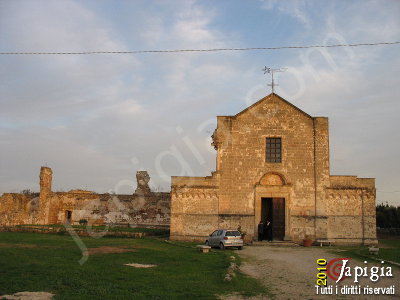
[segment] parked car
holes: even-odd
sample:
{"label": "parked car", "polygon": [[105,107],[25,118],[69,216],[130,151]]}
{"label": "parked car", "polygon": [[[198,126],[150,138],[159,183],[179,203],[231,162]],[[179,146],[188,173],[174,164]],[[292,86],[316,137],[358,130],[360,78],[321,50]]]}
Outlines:
{"label": "parked car", "polygon": [[220,229],[215,231],[211,234],[209,236],[205,242],[206,245],[213,247],[218,247],[222,250],[228,247],[237,247],[240,251],[243,247],[243,241],[242,234],[237,230],[230,230]]}

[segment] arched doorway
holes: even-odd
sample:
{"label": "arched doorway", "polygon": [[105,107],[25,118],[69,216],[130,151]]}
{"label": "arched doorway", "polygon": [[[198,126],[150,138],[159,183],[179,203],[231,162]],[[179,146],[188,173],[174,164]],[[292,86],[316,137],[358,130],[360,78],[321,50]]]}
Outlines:
{"label": "arched doorway", "polygon": [[290,189],[285,178],[280,174],[274,172],[270,172],[264,175],[263,175],[256,187],[255,200],[255,216],[265,224],[270,221],[270,226],[269,230],[265,230],[265,233],[263,237],[263,240],[270,239],[272,233],[272,240],[285,240],[287,237],[288,225],[287,215],[288,211],[287,204],[289,200],[289,196],[288,189]]}

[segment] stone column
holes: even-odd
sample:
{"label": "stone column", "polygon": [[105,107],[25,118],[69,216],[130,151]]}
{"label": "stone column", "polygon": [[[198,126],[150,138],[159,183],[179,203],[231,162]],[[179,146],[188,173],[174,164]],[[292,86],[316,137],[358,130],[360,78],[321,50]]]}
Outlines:
{"label": "stone column", "polygon": [[50,208],[49,197],[52,192],[51,187],[52,189],[52,172],[51,168],[47,167],[41,167],[40,174],[40,191],[39,204],[40,218],[39,223],[43,224],[47,224],[48,222],[49,210]]}

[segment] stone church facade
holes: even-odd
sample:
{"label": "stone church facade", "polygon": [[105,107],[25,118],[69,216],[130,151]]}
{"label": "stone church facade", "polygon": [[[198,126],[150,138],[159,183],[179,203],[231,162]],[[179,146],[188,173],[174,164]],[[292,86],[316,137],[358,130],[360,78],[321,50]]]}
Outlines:
{"label": "stone church facade", "polygon": [[307,237],[316,240],[328,239],[337,243],[366,244],[376,243],[375,182],[374,178],[358,178],[354,176],[330,176],[328,117],[312,117],[274,93],[265,97],[236,115],[217,117],[217,128],[213,135],[213,145],[217,151],[216,171],[207,177],[172,177],[171,188],[171,239],[204,241],[207,236],[216,229],[222,228],[235,229],[239,227],[246,235],[247,240],[257,240],[257,224],[262,220],[271,219],[273,237],[277,240],[291,240],[297,242]]}

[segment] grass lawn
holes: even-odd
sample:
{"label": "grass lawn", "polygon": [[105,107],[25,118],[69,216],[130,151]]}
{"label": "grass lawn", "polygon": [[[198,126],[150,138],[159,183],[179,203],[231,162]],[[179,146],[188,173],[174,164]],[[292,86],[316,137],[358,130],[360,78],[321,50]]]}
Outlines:
{"label": "grass lawn", "polygon": [[[207,254],[203,254],[195,250],[193,243],[167,243],[163,239],[153,238],[134,239],[122,238],[81,238],[87,248],[93,248],[105,246],[136,249],[132,252],[99,254],[91,254],[85,264],[81,265],[77,262],[82,258],[82,253],[69,235],[26,233],[0,232],[0,295],[9,294],[24,291],[41,291],[55,293],[55,299],[161,299],[188,298],[215,299],[217,295],[237,292],[249,296],[267,292],[257,281],[238,272],[230,283],[223,280],[230,262],[229,257],[235,254],[229,250],[222,251],[215,250]],[[158,266],[144,270],[123,265],[127,263],[154,264]]]}
{"label": "grass lawn", "polygon": [[[97,230],[101,231],[105,230],[109,232],[142,232],[151,233],[154,235],[164,235],[169,234],[169,230],[167,229],[150,228],[134,227],[127,227],[107,226],[88,226],[93,230]],[[64,228],[64,225],[60,224],[55,224],[53,225],[17,225],[14,227],[33,227],[38,229],[43,228],[43,230],[45,230],[50,227],[59,227]],[[89,227],[86,225],[69,225],[73,228],[81,229],[85,229]]]}
{"label": "grass lawn", "polygon": [[368,246],[358,247],[340,247],[345,251],[340,253],[351,257],[358,258],[362,260],[367,257],[370,258],[374,258],[379,260],[390,261],[400,263],[400,239],[380,239],[378,247],[379,247],[379,255],[373,255],[369,254]]}

